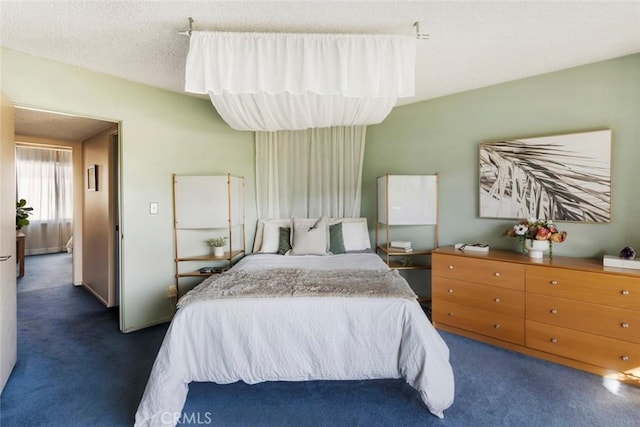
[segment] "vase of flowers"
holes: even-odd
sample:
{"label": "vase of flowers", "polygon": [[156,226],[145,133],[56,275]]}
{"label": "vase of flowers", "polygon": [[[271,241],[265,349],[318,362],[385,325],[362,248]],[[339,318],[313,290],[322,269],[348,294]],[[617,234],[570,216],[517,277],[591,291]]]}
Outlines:
{"label": "vase of flowers", "polygon": [[549,250],[549,257],[553,259],[553,243],[561,243],[567,238],[567,232],[558,230],[555,224],[550,220],[531,218],[521,220],[506,232],[508,236],[520,239],[522,243],[522,253],[528,250],[530,258],[542,258],[544,251]]}

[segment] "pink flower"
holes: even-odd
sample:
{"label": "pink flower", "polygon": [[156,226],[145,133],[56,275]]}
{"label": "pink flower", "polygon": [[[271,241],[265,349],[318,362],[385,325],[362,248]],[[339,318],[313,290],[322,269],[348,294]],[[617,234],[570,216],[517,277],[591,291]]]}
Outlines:
{"label": "pink flower", "polygon": [[548,240],[551,234],[550,230],[546,228],[542,227],[538,229],[536,234],[535,237],[536,240]]}

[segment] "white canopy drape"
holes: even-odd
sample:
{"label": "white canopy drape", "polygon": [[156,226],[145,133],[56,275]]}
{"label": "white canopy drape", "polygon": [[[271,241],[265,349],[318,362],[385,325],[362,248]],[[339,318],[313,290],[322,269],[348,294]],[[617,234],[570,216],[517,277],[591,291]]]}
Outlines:
{"label": "white canopy drape", "polygon": [[320,128],[301,131],[256,132],[256,190],[258,214],[259,218],[284,218],[296,216],[313,218],[324,215],[332,217],[356,217],[360,216],[362,167],[363,167],[366,130],[365,126]]}
{"label": "white canopy drape", "polygon": [[194,31],[191,36],[186,65],[185,91],[194,93],[208,94],[221,117],[234,129],[261,131],[296,130],[348,125],[365,125],[379,123],[387,116],[399,97],[409,97],[414,95],[416,38],[408,36],[326,34],[250,33],[207,32]]}

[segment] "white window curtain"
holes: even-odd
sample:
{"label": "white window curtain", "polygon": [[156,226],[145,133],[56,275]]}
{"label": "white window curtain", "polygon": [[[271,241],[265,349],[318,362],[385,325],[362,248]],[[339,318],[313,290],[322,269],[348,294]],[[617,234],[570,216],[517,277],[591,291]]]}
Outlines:
{"label": "white window curtain", "polygon": [[318,128],[299,131],[256,132],[256,185],[258,218],[287,218],[295,215],[301,217],[318,217],[324,215],[332,217],[356,217],[360,215],[362,171],[364,157],[366,126],[341,126],[326,128]]}
{"label": "white window curtain", "polygon": [[260,131],[298,130],[339,126],[378,124],[387,116],[399,97],[410,97],[414,95],[416,36],[379,35],[209,32],[195,31],[191,35],[185,75],[185,91],[194,93],[208,94],[221,117],[234,129]]}
{"label": "white window curtain", "polygon": [[16,185],[17,199],[23,199],[27,200],[27,205],[34,208],[33,213],[29,218],[30,224],[23,230],[26,236],[25,241],[25,253],[29,255],[60,252],[66,250],[66,245],[72,235],[72,216],[73,208],[72,185],[73,176],[72,165],[72,154],[70,150],[54,149],[47,149],[38,147],[16,146]]}

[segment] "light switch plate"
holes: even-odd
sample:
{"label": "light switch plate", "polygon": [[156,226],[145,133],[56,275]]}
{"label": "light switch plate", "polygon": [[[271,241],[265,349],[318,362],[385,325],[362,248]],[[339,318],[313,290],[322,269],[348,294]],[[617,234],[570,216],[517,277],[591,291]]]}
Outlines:
{"label": "light switch plate", "polygon": [[156,202],[150,202],[149,207],[149,213],[152,215],[157,215],[158,213],[158,203]]}

